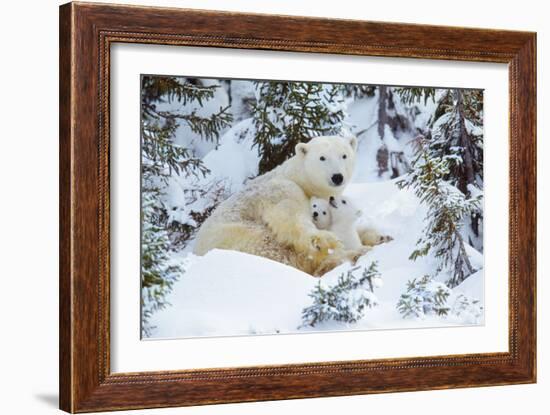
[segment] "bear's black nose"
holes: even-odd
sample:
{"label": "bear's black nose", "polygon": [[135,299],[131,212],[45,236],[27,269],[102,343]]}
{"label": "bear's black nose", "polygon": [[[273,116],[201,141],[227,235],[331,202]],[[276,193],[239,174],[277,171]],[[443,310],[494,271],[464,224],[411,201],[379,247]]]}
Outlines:
{"label": "bear's black nose", "polygon": [[315,217],[315,218],[319,216],[319,213],[317,212],[313,212],[313,217]]}
{"label": "bear's black nose", "polygon": [[334,184],[337,185],[341,185],[343,181],[343,175],[341,174],[334,174],[331,179]]}

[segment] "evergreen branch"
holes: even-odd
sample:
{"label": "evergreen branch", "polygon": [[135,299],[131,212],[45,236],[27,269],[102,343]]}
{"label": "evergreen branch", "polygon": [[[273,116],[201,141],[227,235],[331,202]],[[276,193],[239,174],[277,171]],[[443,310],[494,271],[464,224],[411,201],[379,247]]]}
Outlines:
{"label": "evergreen branch", "polygon": [[432,99],[435,103],[435,88],[421,87],[397,87],[393,89],[401,98],[405,103],[410,104],[424,100],[424,104],[426,104],[428,99]]}
{"label": "evergreen branch", "polygon": [[264,173],[281,164],[294,154],[294,148],[298,143],[307,142],[313,137],[323,135],[335,134],[341,130],[345,113],[336,105],[343,100],[345,89],[340,86],[315,83],[265,81],[256,83],[258,101],[253,107],[253,116],[256,133],[253,145],[257,147],[260,155],[259,174]]}
{"label": "evergreen branch", "polygon": [[[180,77],[142,76],[141,104],[142,216],[141,304],[142,308],[142,334],[146,336],[151,333],[150,316],[167,305],[166,296],[171,290],[174,282],[183,272],[180,264],[174,263],[170,260],[170,252],[176,245],[176,241],[182,236],[187,239],[192,236],[194,229],[193,225],[176,223],[164,200],[167,185],[174,175],[185,174],[185,176],[205,177],[209,172],[201,159],[196,157],[193,150],[176,144],[174,140],[179,123],[184,123],[196,134],[207,141],[217,141],[220,131],[231,124],[232,117],[227,108],[222,108],[218,111],[206,116],[197,116],[197,109],[186,115],[175,112],[158,110],[157,103],[177,101],[183,107],[190,103],[202,107],[205,102],[213,98],[218,85],[202,86]],[[207,206],[204,212],[191,212],[191,222],[198,227],[213,206]],[[212,205],[219,201],[217,189],[213,191]]]}
{"label": "evergreen branch", "polygon": [[176,100],[184,106],[189,102],[197,102],[202,107],[204,102],[213,98],[218,85],[208,86],[197,85],[189,82],[184,78],[178,77],[152,76],[144,76],[142,79],[142,103],[150,105],[154,102],[171,102]]}
{"label": "evergreen branch", "polygon": [[232,114],[228,112],[229,106],[226,107],[219,109],[217,113],[212,114],[208,117],[202,117],[196,114],[196,110],[189,114],[182,114],[165,111],[159,111],[152,109],[151,112],[160,117],[170,120],[183,120],[193,132],[202,136],[207,140],[219,139],[219,131],[223,128],[230,126],[233,119]]}
{"label": "evergreen branch", "polygon": [[359,266],[349,269],[346,273],[342,273],[335,284],[331,286],[327,286],[320,280],[313,290],[309,295],[313,300],[313,304],[303,310],[302,315],[303,327],[309,326],[313,327],[320,323],[328,321],[334,321],[346,323],[354,323],[364,317],[366,310],[377,305],[378,301],[374,293],[374,287],[378,285],[380,279],[380,275],[377,269],[377,262],[372,262],[369,267],[364,267],[360,277],[355,276],[356,271],[363,268]]}
{"label": "evergreen branch", "polygon": [[442,283],[434,281],[434,278],[427,275],[408,281],[406,293],[402,294],[396,306],[398,310],[404,318],[423,318],[427,315],[434,315],[445,316],[449,313],[449,308],[446,304],[452,290]]}
{"label": "evergreen branch", "polygon": [[421,202],[428,205],[428,209],[425,219],[427,224],[423,232],[424,236],[418,242],[419,247],[411,253],[410,259],[414,260],[431,252],[441,261],[437,271],[439,272],[450,267],[451,274],[448,283],[452,288],[459,284],[475,271],[469,259],[461,232],[462,225],[466,215],[479,211],[479,197],[467,199],[465,195],[455,189],[444,180],[449,171],[451,157],[438,158],[429,155],[428,146],[424,140],[413,163],[413,171],[396,184],[401,188],[412,188]]}

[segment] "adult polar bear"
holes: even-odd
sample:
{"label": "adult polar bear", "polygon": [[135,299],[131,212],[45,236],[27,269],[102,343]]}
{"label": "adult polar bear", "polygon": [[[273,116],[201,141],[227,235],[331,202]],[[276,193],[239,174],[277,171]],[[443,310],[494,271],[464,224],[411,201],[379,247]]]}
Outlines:
{"label": "adult polar bear", "polygon": [[311,139],[308,143],[299,143],[295,149],[296,154],[281,165],[269,172],[247,183],[244,189],[236,193],[220,204],[202,225],[197,235],[194,253],[200,256],[215,248],[239,251],[269,258],[295,267],[313,275],[320,275],[348,258],[356,256],[357,252],[344,251],[341,243],[332,232],[318,229],[312,222],[310,210],[310,200],[312,196],[323,198],[340,195],[350,180],[354,169],[357,141],[355,137],[324,136]]}

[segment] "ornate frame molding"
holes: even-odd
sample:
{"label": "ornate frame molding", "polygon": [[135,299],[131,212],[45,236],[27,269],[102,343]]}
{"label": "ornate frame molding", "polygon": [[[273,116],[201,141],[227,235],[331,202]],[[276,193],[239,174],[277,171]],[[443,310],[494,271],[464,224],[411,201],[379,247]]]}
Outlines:
{"label": "ornate frame molding", "polygon": [[[70,3],[60,7],[60,407],[68,412],[80,412],[325,396],[524,383],[534,382],[536,377],[536,170],[536,37],[534,33],[262,15],[80,3]],[[293,364],[288,365],[135,373],[110,373],[109,266],[110,262],[109,181],[109,92],[110,46],[116,42],[273,50],[508,63],[510,68],[510,235],[509,352],[415,358]],[[325,33],[331,28],[338,28],[339,39],[330,41]]]}

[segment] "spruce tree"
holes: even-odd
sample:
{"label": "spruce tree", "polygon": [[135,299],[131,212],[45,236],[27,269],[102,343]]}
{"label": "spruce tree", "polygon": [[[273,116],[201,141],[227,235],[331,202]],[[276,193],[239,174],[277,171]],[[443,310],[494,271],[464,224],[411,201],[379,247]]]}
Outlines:
{"label": "spruce tree", "polygon": [[406,291],[401,296],[397,304],[397,309],[404,318],[418,318],[422,319],[428,316],[451,317],[458,317],[462,321],[466,321],[471,324],[477,324],[483,315],[483,309],[479,300],[469,297],[462,293],[456,294],[445,284],[434,280],[434,276],[426,275],[422,277],[413,279],[407,283]]}
{"label": "spruce tree", "polygon": [[[355,323],[363,317],[368,309],[377,305],[378,301],[374,293],[374,289],[379,286],[381,282],[380,275],[377,269],[377,262],[373,262],[369,267],[363,267],[357,266],[340,275],[336,284],[329,286],[320,280],[313,290],[309,295],[313,300],[313,304],[303,310],[302,315],[303,326],[309,326],[313,327],[320,323],[327,321],[334,321],[348,323]],[[356,272],[362,269],[360,276],[356,276]]]}
{"label": "spruce tree", "polygon": [[412,188],[421,202],[428,206],[423,233],[410,257],[412,261],[431,252],[440,261],[435,273],[445,272],[449,274],[447,284],[451,287],[457,286],[475,271],[469,260],[462,231],[465,218],[481,209],[481,196],[477,195],[469,198],[446,180],[456,158],[452,155],[440,156],[436,155],[431,151],[430,140],[419,139],[416,157],[412,164],[413,170],[396,184],[402,188]]}
{"label": "spruce tree", "polygon": [[[466,198],[477,196],[483,193],[483,91],[455,89],[437,90],[433,88],[395,88],[397,92],[405,102],[411,104],[418,101],[431,99],[436,102],[436,108],[429,125],[429,131],[419,132],[428,139],[427,144],[430,157],[447,158],[449,166],[448,171],[443,179],[461,191]],[[468,217],[469,226],[464,235],[472,246],[481,251],[483,250],[482,237],[482,229],[483,213],[479,208]]]}
{"label": "spruce tree", "polygon": [[258,147],[260,156],[259,169],[259,175],[267,172],[278,166],[293,155],[295,147],[298,143],[305,142],[316,136],[337,134],[341,131],[345,114],[342,107],[344,90],[343,85],[299,82],[262,81],[256,83],[257,102],[253,105],[253,118],[256,131],[254,145]]}
{"label": "spruce tree", "polygon": [[144,194],[142,209],[142,244],[141,267],[141,294],[142,321],[141,330],[143,336],[149,336],[152,327],[147,323],[154,312],[166,306],[165,298],[182,271],[181,266],[170,261],[170,242],[167,231],[163,226],[158,224],[156,204],[157,191],[151,191]]}
{"label": "spruce tree", "polygon": [[428,315],[448,316],[450,309],[446,302],[451,294],[451,290],[445,284],[435,281],[433,277],[425,274],[423,277],[411,280],[407,284],[407,288],[406,292],[402,294],[397,304],[397,308],[404,318],[422,318]]}
{"label": "spruce tree", "polygon": [[[168,220],[169,215],[163,201],[169,179],[173,175],[204,176],[209,173],[202,161],[193,154],[192,150],[175,144],[173,140],[178,126],[183,122],[195,133],[200,135],[203,139],[217,142],[220,130],[231,123],[231,115],[226,107],[206,116],[199,116],[196,109],[214,97],[216,86],[203,86],[198,82],[178,77],[152,76],[143,76],[141,80],[141,141],[142,237],[141,245],[142,327],[142,334],[147,335],[150,331],[149,319],[152,313],[166,305],[165,298],[183,268],[170,261],[170,254],[173,248],[170,233],[174,230]],[[196,108],[191,111],[166,111],[159,109],[164,102],[176,102],[183,108],[191,104]]]}
{"label": "spruce tree", "polygon": [[[483,95],[481,90],[456,90],[454,94],[455,108],[450,113],[449,122],[441,123],[438,134],[434,132],[434,137],[436,141],[442,137],[452,137],[451,141],[447,139],[448,152],[455,150],[457,154],[451,169],[450,181],[467,197],[483,194]],[[482,251],[483,245],[481,229],[483,218],[483,211],[479,209],[471,213],[469,219],[471,231],[465,234],[470,244]]]}

